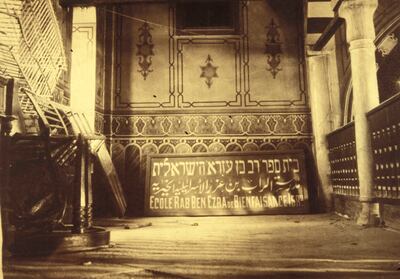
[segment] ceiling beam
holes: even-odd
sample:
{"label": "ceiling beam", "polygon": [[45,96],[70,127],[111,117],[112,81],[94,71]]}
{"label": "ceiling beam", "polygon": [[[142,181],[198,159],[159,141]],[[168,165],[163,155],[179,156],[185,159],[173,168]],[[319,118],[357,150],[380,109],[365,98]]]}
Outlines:
{"label": "ceiling beam", "polygon": [[313,46],[312,49],[314,51],[320,51],[329,41],[339,28],[344,22],[344,19],[336,16],[329,23],[324,30],[319,38]]}
{"label": "ceiling beam", "polygon": [[169,0],[59,0],[61,6],[68,7],[81,6],[79,7],[90,6],[108,5],[119,4],[140,3],[164,2],[166,2]]}
{"label": "ceiling beam", "polygon": [[339,17],[339,10],[341,5],[344,0],[337,0],[332,2],[334,2],[333,13],[334,11],[334,17],[329,23],[324,30],[321,35],[313,46],[312,49],[314,51],[318,51],[322,50],[329,41],[335,34],[336,32],[345,21],[343,18]]}

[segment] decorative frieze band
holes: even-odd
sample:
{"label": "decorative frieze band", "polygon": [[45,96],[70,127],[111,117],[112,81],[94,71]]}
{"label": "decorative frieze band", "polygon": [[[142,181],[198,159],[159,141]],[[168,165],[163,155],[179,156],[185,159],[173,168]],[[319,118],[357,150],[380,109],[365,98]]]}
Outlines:
{"label": "decorative frieze band", "polygon": [[[199,115],[197,114],[189,115],[128,115],[105,116],[97,113],[96,122],[96,130],[112,136],[127,136],[131,137],[144,136],[178,136],[182,137],[191,136],[216,136],[220,135],[243,136],[249,135],[276,136],[288,135],[295,136],[308,136],[312,134],[311,127],[311,115],[307,113],[288,114],[290,113],[269,113],[259,114],[209,114]],[[104,131],[104,126],[110,127],[110,132]]]}
{"label": "decorative frieze band", "polygon": [[112,139],[109,143],[111,147],[112,155],[115,161],[130,156],[126,153],[135,153],[137,157],[134,161],[139,162],[144,155],[151,154],[176,153],[193,153],[204,152],[211,153],[234,152],[248,152],[257,151],[280,150],[290,150],[297,149],[310,150],[312,141],[310,137],[298,138],[288,138],[272,139],[260,137],[205,137],[199,138],[195,137],[179,138],[168,138],[156,137],[154,138],[134,138]]}

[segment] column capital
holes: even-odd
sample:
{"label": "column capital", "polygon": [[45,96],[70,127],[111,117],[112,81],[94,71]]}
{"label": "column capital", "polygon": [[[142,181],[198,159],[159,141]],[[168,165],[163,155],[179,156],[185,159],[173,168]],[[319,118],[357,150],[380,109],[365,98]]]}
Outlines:
{"label": "column capital", "polygon": [[346,20],[347,35],[347,39],[349,43],[355,40],[367,39],[374,40],[375,38],[374,17],[374,13],[378,5],[378,0],[344,0],[341,5],[339,11],[339,15]]}
{"label": "column capital", "polygon": [[323,50],[317,51],[312,50],[309,46],[307,49],[306,47],[306,54],[307,58],[316,57],[320,57],[329,55],[332,52],[330,51]]}
{"label": "column capital", "polygon": [[376,9],[378,5],[378,1],[376,0],[344,0],[341,5],[340,8],[340,10],[349,9],[353,9],[364,8],[364,7],[368,8],[368,7],[374,10]]}

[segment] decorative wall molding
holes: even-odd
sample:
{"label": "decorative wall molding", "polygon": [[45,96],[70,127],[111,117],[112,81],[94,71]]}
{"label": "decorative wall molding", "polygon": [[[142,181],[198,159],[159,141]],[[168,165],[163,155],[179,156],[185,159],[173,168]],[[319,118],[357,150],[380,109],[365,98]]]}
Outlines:
{"label": "decorative wall molding", "polygon": [[[289,99],[271,100],[267,98],[263,99],[256,99],[252,98],[250,87],[249,64],[250,59],[249,46],[249,35],[248,37],[249,30],[248,1],[242,1],[242,9],[243,27],[245,31],[243,37],[243,43],[245,50],[243,51],[244,69],[244,106],[247,107],[273,108],[280,107],[303,107],[307,105],[307,100],[305,80],[306,80],[305,71],[305,62],[303,44],[304,33],[302,25],[302,16],[301,9],[299,9],[296,15],[297,27],[297,33],[296,31],[298,49],[297,52],[298,66],[299,76],[298,74],[299,84],[297,99],[293,98]],[[268,95],[266,90],[266,98]]]}
{"label": "decorative wall molding", "polygon": [[400,49],[399,45],[400,31],[400,14],[397,21],[392,23],[392,29],[387,29],[387,33],[383,35],[379,40],[375,42],[377,47],[375,53],[377,67],[377,71],[378,85],[380,101],[382,102],[397,94],[399,90],[399,78],[400,72],[398,66],[398,62],[400,58]]}
{"label": "decorative wall molding", "polygon": [[[304,69],[305,65],[303,56],[301,23],[297,24],[299,29],[297,33],[299,45],[298,56],[299,82],[298,97],[285,99],[284,93],[281,100],[270,100],[267,93],[268,89],[266,84],[266,91],[265,98],[261,99],[252,97],[251,92],[250,83],[249,68],[251,67],[249,45],[248,1],[241,1],[239,14],[241,35],[232,35],[228,36],[220,35],[216,35],[211,37],[185,36],[177,36],[175,32],[175,7],[171,4],[169,7],[168,32],[168,44],[169,60],[167,66],[169,69],[169,84],[165,87],[169,89],[168,101],[159,102],[155,97],[154,101],[140,102],[134,102],[125,100],[121,94],[121,81],[123,74],[121,68],[121,44],[122,17],[117,17],[115,32],[116,32],[115,40],[116,58],[115,73],[114,110],[120,110],[144,109],[143,110],[158,108],[163,110],[174,108],[179,109],[216,108],[227,109],[235,107],[250,108],[267,108],[306,107],[306,101],[305,80]],[[223,101],[196,101],[185,99],[183,80],[183,65],[185,61],[185,47],[192,44],[195,45],[203,45],[205,48],[209,44],[231,45],[235,52],[235,66],[236,74],[235,81],[236,92],[232,92],[232,97]],[[121,7],[117,5],[117,12],[120,12]],[[212,59],[218,59],[212,55]],[[221,75],[220,71],[217,75]]]}
{"label": "decorative wall molding", "polygon": [[[268,137],[274,137],[291,136],[295,137],[304,136],[308,137],[312,135],[311,126],[311,115],[307,113],[276,113],[240,114],[217,114],[169,115],[121,115],[109,117],[103,120],[103,127],[107,121],[111,121],[111,136],[116,137],[145,137],[162,136],[166,137],[177,136],[182,137],[199,136],[254,136],[258,135]],[[101,127],[100,121],[97,125]]]}
{"label": "decorative wall molding", "polygon": [[275,23],[273,18],[270,23],[266,28],[267,31],[266,36],[265,53],[267,56],[267,62],[270,67],[266,69],[272,74],[274,80],[279,71],[282,71],[282,68],[279,67],[281,60],[281,54],[283,53],[282,48],[282,43],[280,40],[279,26]]}
{"label": "decorative wall molding", "polygon": [[149,154],[172,153],[176,153],[217,152],[240,152],[278,150],[307,149],[311,150],[311,146],[312,142],[311,137],[297,138],[268,139],[263,137],[242,137],[238,138],[226,137],[205,137],[201,138],[193,137],[189,137],[184,139],[180,138],[175,138],[155,137],[157,138],[138,139],[134,138],[114,139],[110,140],[110,144],[113,157],[117,157],[121,152],[125,152],[128,147],[132,146],[138,149],[141,156]]}
{"label": "decorative wall molding", "polygon": [[95,116],[94,131],[97,133],[102,134],[106,134],[104,127],[105,121],[105,119],[104,114],[101,113],[97,111],[95,111]]}
{"label": "decorative wall molding", "polygon": [[150,72],[154,71],[150,68],[152,64],[152,56],[154,56],[154,45],[152,41],[152,36],[150,32],[151,26],[145,21],[139,29],[140,32],[138,38],[139,43],[136,44],[137,48],[137,55],[139,60],[138,62],[140,69],[139,71],[142,75],[145,81]]}
{"label": "decorative wall molding", "polygon": [[[276,108],[274,107],[303,107],[307,105],[307,100],[305,80],[306,80],[305,71],[305,58],[303,46],[304,42],[303,43],[304,34],[303,36],[302,14],[300,9],[297,13],[296,20],[298,22],[296,36],[297,34],[297,40],[298,50],[297,54],[298,62],[298,72],[299,86],[298,90],[299,94],[297,99],[283,99],[279,100],[259,99],[257,100],[252,98],[250,86],[249,67],[250,67],[249,38],[248,34],[249,32],[248,1],[243,1],[242,6],[241,19],[244,31],[243,38],[243,42],[244,48],[243,53],[244,97],[244,107]],[[268,97],[268,94],[264,95]]]}
{"label": "decorative wall molding", "polygon": [[398,43],[398,39],[394,33],[390,33],[392,34],[387,35],[378,46],[377,49],[377,51],[382,55],[380,56],[384,57],[390,54],[391,51],[396,47]]}
{"label": "decorative wall molding", "polygon": [[[177,79],[178,89],[177,87],[178,95],[178,99],[177,106],[183,108],[216,108],[238,107],[242,106],[241,85],[241,42],[240,37],[235,37],[231,38],[187,38],[177,39],[177,58],[178,56],[177,65],[178,75]],[[232,99],[221,101],[204,101],[206,102],[192,101],[192,102],[185,100],[184,89],[184,75],[183,66],[185,62],[185,47],[190,45],[203,45],[203,47],[217,45],[227,45],[233,48],[235,55],[235,75],[234,79],[235,85],[235,92],[232,92]]]}
{"label": "decorative wall molding", "polygon": [[[176,107],[175,94],[175,73],[176,69],[175,62],[175,42],[174,38],[175,34],[175,12],[173,6],[168,6],[168,45],[169,59],[168,64],[170,80],[169,81],[169,96],[167,102],[157,102],[156,100],[152,102],[128,102],[124,101],[121,95],[121,82],[123,75],[121,68],[121,48],[123,36],[122,35],[122,22],[125,17],[119,16],[116,18],[115,35],[115,66],[114,64],[115,72],[115,76],[112,77],[115,79],[115,89],[113,93],[114,99],[114,109],[143,109],[166,108]],[[116,9],[117,14],[122,14],[121,6],[117,6]]]}

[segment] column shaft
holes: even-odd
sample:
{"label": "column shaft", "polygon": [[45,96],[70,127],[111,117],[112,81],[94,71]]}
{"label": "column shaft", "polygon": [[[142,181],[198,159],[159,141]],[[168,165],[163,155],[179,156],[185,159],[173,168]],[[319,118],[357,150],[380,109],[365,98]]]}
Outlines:
{"label": "column shaft", "polygon": [[331,109],[329,93],[329,84],[327,64],[327,57],[318,53],[314,53],[318,55],[312,55],[308,57],[310,103],[312,118],[312,123],[314,138],[314,149],[317,166],[318,177],[321,188],[320,194],[321,192],[320,202],[325,209],[328,210],[332,207],[332,191],[329,178],[330,168],[327,141],[326,136],[331,130],[332,123],[331,118]]}
{"label": "column shaft", "polygon": [[351,66],[353,85],[353,107],[355,127],[356,151],[359,183],[360,189],[360,200],[362,207],[359,218],[357,222],[363,225],[367,225],[375,222],[372,200],[373,198],[373,165],[370,132],[366,114],[370,110],[379,104],[379,95],[377,82],[374,38],[375,40],[375,32],[373,22],[373,15],[377,5],[377,0],[345,0],[342,4],[340,11],[340,15],[344,17],[346,21],[347,31],[347,39],[350,45]]}
{"label": "column shaft", "polygon": [[355,125],[356,148],[358,172],[360,188],[360,201],[365,202],[371,201],[373,194],[373,178],[372,171],[373,165],[372,152],[369,127],[366,114],[371,109],[379,104],[377,80],[376,76],[375,53],[374,45],[370,42],[364,41],[364,47],[353,48],[356,42],[360,45],[357,41],[353,41],[350,48],[353,85],[353,106]]}

